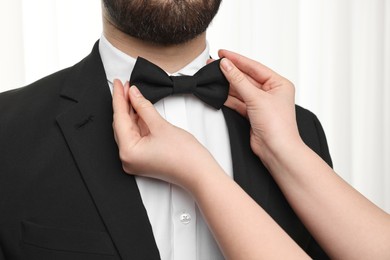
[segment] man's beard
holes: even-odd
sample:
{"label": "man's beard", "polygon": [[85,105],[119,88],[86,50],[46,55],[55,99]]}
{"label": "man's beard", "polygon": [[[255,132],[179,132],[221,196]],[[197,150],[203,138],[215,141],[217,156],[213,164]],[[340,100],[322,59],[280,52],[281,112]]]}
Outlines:
{"label": "man's beard", "polygon": [[195,38],[205,32],[218,10],[222,0],[103,0],[105,10],[111,23],[121,31],[131,36],[142,40],[160,45],[175,45],[187,42]]}

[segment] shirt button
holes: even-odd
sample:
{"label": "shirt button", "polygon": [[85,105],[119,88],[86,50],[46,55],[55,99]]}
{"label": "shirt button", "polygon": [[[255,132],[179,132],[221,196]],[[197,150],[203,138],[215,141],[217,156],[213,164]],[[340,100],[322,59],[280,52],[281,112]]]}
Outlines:
{"label": "shirt button", "polygon": [[190,223],[191,221],[191,215],[189,213],[183,212],[180,216],[180,220],[182,224],[186,224],[185,225]]}

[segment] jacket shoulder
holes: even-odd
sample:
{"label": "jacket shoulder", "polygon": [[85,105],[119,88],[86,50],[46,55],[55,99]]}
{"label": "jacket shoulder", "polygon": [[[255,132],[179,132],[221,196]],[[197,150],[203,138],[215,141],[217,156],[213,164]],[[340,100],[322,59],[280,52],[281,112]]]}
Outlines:
{"label": "jacket shoulder", "polygon": [[37,102],[42,102],[42,100],[49,100],[50,97],[57,96],[60,94],[63,87],[66,83],[74,77],[80,77],[81,71],[90,65],[99,63],[98,68],[101,64],[100,55],[98,49],[98,42],[96,42],[91,53],[79,62],[72,66],[56,72],[26,86],[4,92],[0,94],[0,115],[5,110],[11,107],[24,106],[24,104],[33,105]]}
{"label": "jacket shoulder", "polygon": [[41,99],[39,98],[45,96],[47,97],[54,93],[59,93],[61,85],[64,80],[71,73],[73,66],[54,73],[36,81],[28,85],[18,88],[6,91],[7,92],[0,93],[0,113],[3,113],[3,111],[8,109],[11,107],[29,105],[35,101]]}
{"label": "jacket shoulder", "polygon": [[319,155],[332,167],[332,162],[326,137],[324,130],[321,123],[318,118],[314,113],[309,110],[297,105],[296,108],[296,118],[299,131],[301,137],[306,144],[314,151]]}

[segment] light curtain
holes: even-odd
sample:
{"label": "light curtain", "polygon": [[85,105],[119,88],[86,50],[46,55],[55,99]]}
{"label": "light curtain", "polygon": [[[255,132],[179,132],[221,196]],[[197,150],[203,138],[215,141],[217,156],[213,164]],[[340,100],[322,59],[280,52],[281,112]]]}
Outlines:
{"label": "light curtain", "polygon": [[[390,213],[390,0],[244,0],[240,1],[224,0],[220,11],[209,30],[208,38],[214,58],[219,48],[224,48],[236,51],[260,61],[294,82],[297,92],[296,102],[316,113],[320,119],[327,135],[335,169],[342,177],[375,203]],[[50,73],[73,64],[89,53],[93,44],[101,35],[100,0],[0,0],[2,5],[0,12],[1,39],[0,46],[0,70],[2,81],[0,92],[29,83]]]}

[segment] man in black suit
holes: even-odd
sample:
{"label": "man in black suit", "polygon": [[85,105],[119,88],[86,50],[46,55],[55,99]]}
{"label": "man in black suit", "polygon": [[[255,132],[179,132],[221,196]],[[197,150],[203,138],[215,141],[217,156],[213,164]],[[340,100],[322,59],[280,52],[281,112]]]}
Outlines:
{"label": "man in black suit", "polygon": [[[110,92],[114,78],[129,80],[137,56],[141,56],[158,65],[170,75],[192,75],[205,65],[209,56],[205,31],[219,8],[220,0],[205,1],[201,0],[181,1],[103,0],[103,17],[104,33],[89,55],[76,65],[42,79],[26,87],[2,93],[0,99],[0,259],[223,259],[221,254],[191,196],[178,187],[159,181],[127,175],[123,172],[112,130],[112,98]],[[251,151],[249,140],[249,122],[237,113],[226,107],[215,109],[189,94],[181,94],[164,98],[155,104],[156,108],[168,121],[189,131],[208,148],[221,165],[251,197],[263,207],[309,255],[317,259],[327,258],[289,206],[281,192],[260,161]],[[301,136],[306,143],[325,160],[331,164],[325,136],[318,119],[310,112],[297,106],[297,120]]]}

